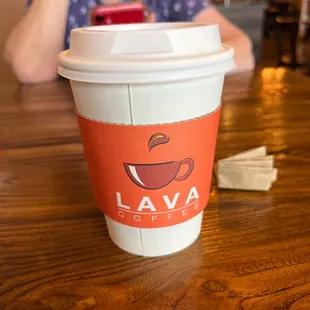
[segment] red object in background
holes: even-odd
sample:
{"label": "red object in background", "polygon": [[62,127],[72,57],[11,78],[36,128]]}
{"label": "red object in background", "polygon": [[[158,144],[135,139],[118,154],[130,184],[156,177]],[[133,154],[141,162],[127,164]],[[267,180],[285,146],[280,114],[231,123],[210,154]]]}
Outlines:
{"label": "red object in background", "polygon": [[91,25],[97,26],[100,25],[124,24],[137,23],[144,23],[144,14],[145,8],[143,4],[137,3],[125,3],[123,4],[107,6],[98,6],[93,9],[90,14],[90,19]]}

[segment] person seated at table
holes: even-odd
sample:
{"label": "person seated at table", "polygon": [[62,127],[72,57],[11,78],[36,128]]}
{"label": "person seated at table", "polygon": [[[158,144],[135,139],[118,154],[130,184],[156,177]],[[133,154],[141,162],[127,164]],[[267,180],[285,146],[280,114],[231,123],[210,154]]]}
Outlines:
{"label": "person seated at table", "polygon": [[[73,28],[82,27],[88,24],[88,10],[101,3],[108,4],[114,3],[120,0],[44,0],[28,0],[29,7],[25,15],[12,31],[8,39],[5,50],[5,59],[11,66],[13,71],[18,79],[22,83],[36,83],[52,81],[57,78],[57,70],[58,54],[69,46],[70,32]],[[236,72],[251,70],[254,66],[254,60],[252,52],[252,43],[245,33],[230,22],[213,7],[209,4],[208,0],[148,0],[155,1],[156,10],[150,16],[149,21],[164,22],[187,22],[191,21],[198,22],[214,23],[219,25],[221,35],[223,43],[233,46],[235,49],[235,56],[237,67]]]}

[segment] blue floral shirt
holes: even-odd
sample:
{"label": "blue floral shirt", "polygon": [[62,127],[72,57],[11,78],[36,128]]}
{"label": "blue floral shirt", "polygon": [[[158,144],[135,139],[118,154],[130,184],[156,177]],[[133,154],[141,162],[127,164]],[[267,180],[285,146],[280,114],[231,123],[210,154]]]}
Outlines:
{"label": "blue floral shirt", "polygon": [[[188,22],[193,20],[196,15],[204,9],[210,6],[208,0],[145,0],[145,4],[156,13],[156,22]],[[88,11],[95,6],[101,4],[100,0],[70,0],[70,4],[68,17],[66,30],[64,42],[64,49],[68,49],[70,42],[70,33],[72,29],[89,25],[89,20]],[[33,0],[27,0],[29,6]]]}

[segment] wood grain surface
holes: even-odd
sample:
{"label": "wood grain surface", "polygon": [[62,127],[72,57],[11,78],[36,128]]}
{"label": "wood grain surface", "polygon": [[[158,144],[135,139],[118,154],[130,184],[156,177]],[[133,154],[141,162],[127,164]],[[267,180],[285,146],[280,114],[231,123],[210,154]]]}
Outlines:
{"label": "wood grain surface", "polygon": [[74,112],[73,100],[68,83],[64,82],[32,86],[7,85],[0,90],[1,113],[0,132],[2,154],[0,168],[0,310],[24,310],[155,309],[292,310],[310,310],[310,81],[285,69],[266,68],[253,74],[242,74],[227,78],[223,97],[224,102],[216,152],[216,160],[261,145],[266,145],[269,153],[275,155],[275,164],[279,171],[279,178],[271,191],[265,193],[217,190],[214,183],[209,205],[205,210],[201,236],[194,245],[177,254],[158,258],[143,258],[128,254],[117,248],[109,238],[103,215],[93,201]]}

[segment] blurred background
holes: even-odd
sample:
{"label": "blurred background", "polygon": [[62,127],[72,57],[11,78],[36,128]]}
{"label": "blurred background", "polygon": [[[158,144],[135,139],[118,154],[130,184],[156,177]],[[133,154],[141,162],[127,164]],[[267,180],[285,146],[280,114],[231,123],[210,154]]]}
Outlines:
{"label": "blurred background", "polygon": [[[254,0],[210,0],[224,15],[248,34],[253,43],[253,47],[257,65],[265,67],[266,66],[272,67],[285,66],[297,71],[309,77],[310,75],[310,0],[272,0],[268,1]],[[1,20],[0,35],[0,52],[3,56],[3,48],[7,37],[11,29],[18,21],[25,12],[25,0],[16,0],[4,1],[0,1],[0,16]],[[14,79],[9,72],[8,67],[4,65],[2,58],[0,57],[0,80]]]}

